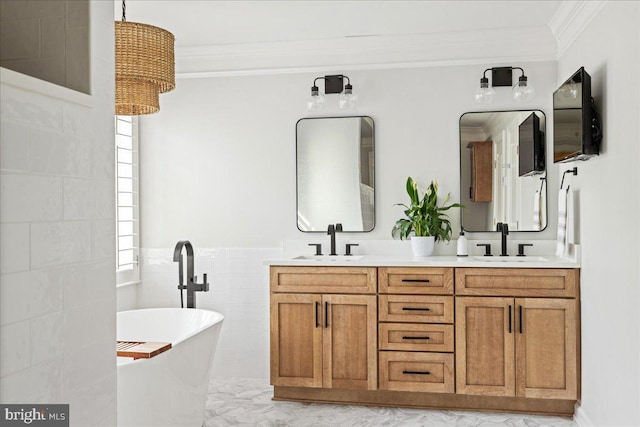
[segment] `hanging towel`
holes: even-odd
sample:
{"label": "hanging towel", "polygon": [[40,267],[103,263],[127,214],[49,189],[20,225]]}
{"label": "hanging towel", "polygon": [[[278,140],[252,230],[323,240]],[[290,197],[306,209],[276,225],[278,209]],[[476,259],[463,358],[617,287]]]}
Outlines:
{"label": "hanging towel", "polygon": [[566,243],[567,221],[567,199],[568,189],[562,189],[562,187],[559,191],[558,200],[558,225],[557,238],[556,255],[561,257],[565,255]]}
{"label": "hanging towel", "polygon": [[535,232],[541,230],[541,193],[537,189],[534,195],[533,208],[533,215],[532,228]]}

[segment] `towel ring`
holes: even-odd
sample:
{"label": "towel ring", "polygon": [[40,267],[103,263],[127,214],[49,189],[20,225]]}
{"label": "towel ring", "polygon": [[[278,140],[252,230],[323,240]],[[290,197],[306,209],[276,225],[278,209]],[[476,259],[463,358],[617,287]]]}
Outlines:
{"label": "towel ring", "polygon": [[[573,167],[575,168],[564,171],[562,178],[560,189],[564,188],[563,187],[565,176],[568,172],[569,173],[575,176],[579,173],[578,172],[577,167]],[[569,188],[568,186],[567,191]]]}

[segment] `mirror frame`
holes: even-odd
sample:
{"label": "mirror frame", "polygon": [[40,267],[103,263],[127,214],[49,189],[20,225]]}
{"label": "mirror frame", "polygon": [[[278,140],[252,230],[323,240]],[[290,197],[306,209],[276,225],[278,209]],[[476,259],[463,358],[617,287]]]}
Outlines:
{"label": "mirror frame", "polygon": [[373,212],[373,224],[370,230],[354,230],[344,229],[344,233],[365,233],[372,232],[376,226],[376,201],[377,197],[375,197],[376,181],[376,172],[375,159],[376,155],[375,132],[375,122],[373,117],[365,115],[359,115],[357,116],[339,116],[305,117],[299,119],[296,123],[295,164],[296,200],[295,221],[297,229],[301,232],[306,233],[327,233],[327,230],[319,230],[315,231],[307,230],[301,230],[298,219],[299,203],[299,190],[298,175],[299,171],[298,160],[298,125],[302,120],[321,119],[346,119],[350,118],[369,119],[371,124],[372,134],[373,171],[372,177],[374,193]]}
{"label": "mirror frame", "polygon": [[[459,173],[460,199],[462,204],[462,193],[463,189],[462,174],[462,141],[461,122],[463,117],[468,114],[491,113],[533,112],[541,112],[545,119],[544,124],[544,148],[545,156],[544,183],[546,200],[545,205],[545,212],[546,222],[540,230],[509,230],[510,233],[515,232],[538,233],[546,230],[549,224],[549,199],[548,176],[548,160],[547,149],[548,147],[547,116],[542,109],[522,109],[520,110],[502,110],[480,111],[469,111],[461,114],[458,121],[459,127],[459,136],[458,140],[459,152]],[[500,233],[495,230],[469,230],[464,227],[463,220],[464,208],[460,208],[460,226],[465,232],[474,233]]]}

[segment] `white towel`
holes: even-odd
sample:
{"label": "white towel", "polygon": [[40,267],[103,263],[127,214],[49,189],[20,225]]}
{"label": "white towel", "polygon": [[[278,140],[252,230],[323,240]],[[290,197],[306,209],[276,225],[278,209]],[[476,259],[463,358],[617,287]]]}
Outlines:
{"label": "white towel", "polygon": [[533,208],[533,215],[532,228],[535,232],[541,230],[541,193],[537,189],[534,195]]}
{"label": "white towel", "polygon": [[567,197],[568,189],[564,189],[560,188],[558,195],[558,226],[557,237],[556,256],[562,257],[565,255],[566,245],[567,219]]}

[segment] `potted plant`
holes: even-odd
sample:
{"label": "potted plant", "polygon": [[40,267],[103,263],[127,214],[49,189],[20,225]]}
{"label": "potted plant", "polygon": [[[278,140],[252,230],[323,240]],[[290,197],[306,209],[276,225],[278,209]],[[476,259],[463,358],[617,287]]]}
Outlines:
{"label": "potted plant", "polygon": [[401,240],[409,237],[412,232],[411,241],[414,255],[418,257],[427,257],[432,255],[435,241],[450,241],[452,232],[451,224],[445,211],[455,207],[464,207],[458,203],[446,204],[450,197],[448,193],[440,206],[438,206],[437,184],[432,180],[422,198],[420,198],[417,183],[409,176],[405,186],[411,202],[408,206],[404,204],[396,204],[405,207],[406,218],[399,219],[395,224],[392,230],[392,236],[395,238],[399,236]]}

